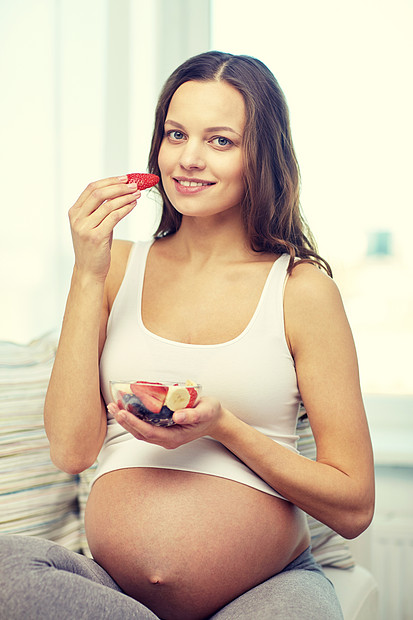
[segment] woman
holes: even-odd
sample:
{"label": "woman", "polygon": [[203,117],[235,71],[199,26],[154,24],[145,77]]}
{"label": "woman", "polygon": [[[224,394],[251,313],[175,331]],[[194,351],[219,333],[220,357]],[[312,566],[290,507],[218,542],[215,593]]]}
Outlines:
{"label": "woman", "polygon": [[[155,239],[149,243],[112,242],[113,227],[134,208],[141,193],[123,177],[105,179],[89,185],[69,212],[75,252],[75,264],[60,341],[45,406],[45,422],[54,462],[64,471],[77,473],[92,465],[99,454],[99,466],[87,505],[86,532],[95,563],[59,550],[64,557],[53,565],[69,571],[64,580],[65,604],[58,600],[60,615],[70,617],[76,600],[92,601],[95,617],[157,617],[166,619],[243,617],[231,601],[242,595],[245,618],[341,618],[341,612],[332,587],[312,559],[304,510],[350,539],[361,533],[371,521],[374,501],[372,452],[360,390],[355,349],[341,300],[327,264],[319,257],[299,210],[299,171],[291,139],[287,106],[277,82],[265,65],[250,57],[211,52],[192,58],[176,70],[165,85],[158,104],[149,165],[150,171],[159,175],[164,210]],[[110,402],[109,380],[126,378],[149,380],[194,380],[202,384],[204,395],[194,408],[174,412],[175,427],[156,428]],[[303,458],[295,450],[295,427],[301,399],[305,404],[317,444],[317,463]],[[45,608],[50,610],[50,599],[62,570],[50,569]],[[59,553],[46,542],[49,556]]]}

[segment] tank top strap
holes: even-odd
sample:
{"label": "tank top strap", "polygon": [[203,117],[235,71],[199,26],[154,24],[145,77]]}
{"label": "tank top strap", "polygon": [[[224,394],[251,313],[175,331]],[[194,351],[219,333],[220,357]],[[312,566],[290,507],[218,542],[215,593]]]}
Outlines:
{"label": "tank top strap", "polygon": [[136,322],[136,316],[139,316],[142,293],[143,283],[148,252],[154,241],[152,239],[148,241],[141,241],[135,242],[131,248],[126,267],[124,276],[110,313],[108,321],[108,329],[115,320],[118,314],[122,313],[123,318],[126,313],[130,313],[134,325]]}
{"label": "tank top strap", "polygon": [[268,335],[275,333],[284,334],[284,304],[283,304],[285,285],[288,277],[287,272],[289,261],[289,254],[282,254],[273,264],[269,273],[263,289],[253,318],[251,322],[251,327],[268,333]]}

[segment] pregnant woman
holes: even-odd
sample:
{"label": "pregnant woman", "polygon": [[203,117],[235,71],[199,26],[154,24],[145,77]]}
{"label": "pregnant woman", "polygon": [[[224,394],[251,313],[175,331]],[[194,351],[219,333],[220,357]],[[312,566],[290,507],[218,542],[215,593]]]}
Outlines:
{"label": "pregnant woman", "polygon": [[[148,170],[158,176],[163,213],[155,237],[147,242],[112,241],[113,228],[136,207],[141,191],[124,176],[108,178],[90,184],[69,211],[76,262],[45,408],[45,421],[53,462],[64,471],[78,474],[99,460],[86,511],[86,530],[93,561],[40,539],[2,537],[0,569],[8,572],[2,592],[11,617],[54,618],[161,618],[166,620],[214,618],[334,619],[343,617],[333,588],[311,555],[306,512],[348,538],[356,537],[368,526],[373,515],[374,487],[371,445],[360,390],[355,347],[340,297],[327,263],[319,256],[299,207],[299,171],[292,143],[287,105],[276,79],[260,60],[211,51],[185,61],[168,79],[158,102]],[[203,385],[202,396],[193,408],[174,411],[174,427],[153,427],[111,401],[110,380],[185,381],[189,379]],[[295,430],[300,403],[304,402],[318,446],[316,463],[297,454]]]}

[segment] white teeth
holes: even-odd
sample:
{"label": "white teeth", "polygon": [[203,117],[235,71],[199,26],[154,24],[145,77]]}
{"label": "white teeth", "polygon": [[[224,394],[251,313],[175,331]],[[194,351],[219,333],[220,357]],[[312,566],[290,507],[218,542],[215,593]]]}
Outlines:
{"label": "white teeth", "polygon": [[179,180],[178,183],[183,186],[186,187],[197,187],[206,186],[210,184],[206,182],[201,182],[187,181]]}

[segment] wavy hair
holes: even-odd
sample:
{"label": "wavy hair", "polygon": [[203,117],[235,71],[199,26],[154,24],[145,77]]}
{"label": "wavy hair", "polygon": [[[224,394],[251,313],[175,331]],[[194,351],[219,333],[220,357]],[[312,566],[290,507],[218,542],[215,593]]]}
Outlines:
{"label": "wavy hair", "polygon": [[[149,171],[160,176],[158,157],[164,134],[164,125],[170,102],[176,90],[184,83],[190,81],[224,81],[238,90],[243,97],[246,111],[246,122],[243,139],[245,194],[241,207],[244,227],[252,249],[257,252],[286,253],[290,255],[289,272],[293,268],[295,259],[316,264],[332,275],[330,266],[318,253],[316,243],[302,213],[300,205],[300,172],[292,141],[288,108],[284,94],[272,72],[259,60],[249,56],[210,51],[190,58],[176,69],[165,83],[156,108],[155,122],[148,165]],[[155,236],[159,237],[174,233],[179,229],[182,217],[169,201],[161,181],[157,187],[163,202],[162,216]]]}

